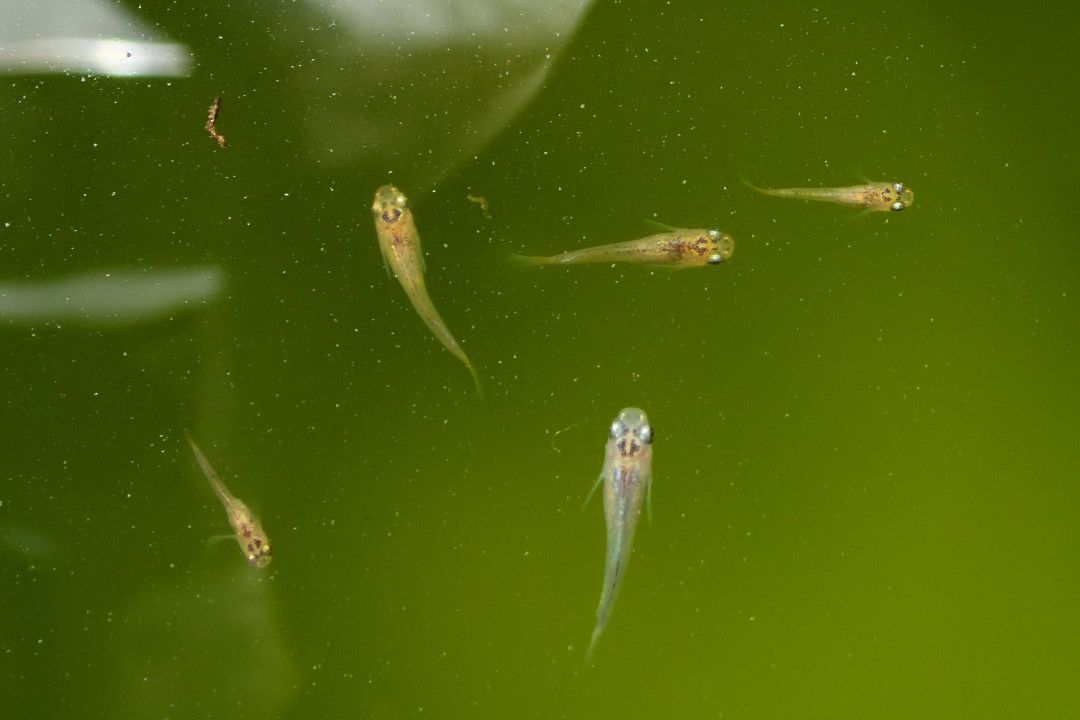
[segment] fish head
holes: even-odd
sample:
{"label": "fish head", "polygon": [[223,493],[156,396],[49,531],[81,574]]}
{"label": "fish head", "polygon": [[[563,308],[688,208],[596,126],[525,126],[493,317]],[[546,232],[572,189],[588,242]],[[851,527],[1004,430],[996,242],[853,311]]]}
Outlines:
{"label": "fish head", "polygon": [[633,407],[623,409],[611,424],[609,435],[610,439],[614,444],[622,458],[633,458],[650,451],[653,440],[653,430],[644,411]]}
{"label": "fish head", "polygon": [[914,201],[913,191],[902,183],[897,182],[884,185],[881,191],[882,202],[887,205],[890,211],[898,212],[903,210],[912,205]]}
{"label": "fish head", "polygon": [[406,196],[393,185],[388,184],[381,187],[376,191],[372,207],[372,213],[376,220],[392,224],[396,222],[408,210],[408,202]]}
{"label": "fish head", "polygon": [[706,258],[707,264],[716,265],[723,263],[732,256],[734,249],[734,241],[731,236],[716,229],[708,229],[703,236],[707,249]]}
{"label": "fish head", "polygon": [[244,549],[247,560],[253,565],[259,568],[264,568],[270,564],[272,557],[272,551],[269,542],[259,535],[248,539]]}
{"label": "fish head", "polygon": [[733,254],[734,242],[731,236],[716,229],[676,229],[670,236],[668,243],[673,255],[673,261],[683,267],[696,267],[707,264],[716,265],[723,263]]}

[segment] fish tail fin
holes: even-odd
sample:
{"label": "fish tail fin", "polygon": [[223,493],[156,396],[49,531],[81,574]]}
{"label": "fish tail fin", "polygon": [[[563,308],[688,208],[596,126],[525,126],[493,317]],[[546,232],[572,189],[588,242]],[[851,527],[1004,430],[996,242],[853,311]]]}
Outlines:
{"label": "fish tail fin", "polygon": [[771,194],[770,190],[766,188],[759,187],[750,182],[746,176],[740,174],[739,178],[741,183],[747,187],[759,193],[768,195]]}
{"label": "fish tail fin", "polygon": [[185,427],[181,429],[193,453],[200,468],[204,473],[212,486],[216,487],[213,482],[218,479],[216,473],[210,465],[208,460],[194,440],[191,434]]}
{"label": "fish tail fin", "polygon": [[474,382],[475,388],[480,400],[483,401],[486,399],[482,381],[480,375],[471,362],[466,361],[466,365],[471,375]]}
{"label": "fish tail fin", "polygon": [[594,628],[591,635],[589,644],[586,650],[584,661],[586,668],[590,666],[594,665],[593,658],[596,646],[604,628],[598,623]]}
{"label": "fish tail fin", "polygon": [[551,259],[543,256],[528,256],[517,254],[510,254],[507,259],[510,264],[518,266],[538,266],[547,265],[552,263]]}

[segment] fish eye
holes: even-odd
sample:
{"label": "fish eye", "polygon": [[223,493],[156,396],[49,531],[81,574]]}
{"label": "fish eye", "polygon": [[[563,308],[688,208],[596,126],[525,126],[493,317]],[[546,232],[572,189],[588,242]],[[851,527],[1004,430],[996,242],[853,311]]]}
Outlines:
{"label": "fish eye", "polygon": [[645,424],[640,427],[638,434],[641,441],[646,444],[652,444],[653,440],[653,432],[651,425]]}
{"label": "fish eye", "polygon": [[707,234],[711,240],[716,240],[720,238],[720,232],[715,229],[708,229]]}
{"label": "fish eye", "polygon": [[721,264],[723,261],[723,256],[719,253],[715,253],[710,255],[707,262],[713,265]]}
{"label": "fish eye", "polygon": [[622,436],[624,432],[624,428],[621,422],[617,420],[612,423],[610,430],[610,437],[612,440],[616,440]]}
{"label": "fish eye", "polygon": [[891,204],[890,209],[893,211],[901,211],[906,208],[903,202],[898,201]]}
{"label": "fish eye", "polygon": [[893,186],[894,190],[898,193],[901,194],[905,191],[905,186],[901,183],[894,183]]}

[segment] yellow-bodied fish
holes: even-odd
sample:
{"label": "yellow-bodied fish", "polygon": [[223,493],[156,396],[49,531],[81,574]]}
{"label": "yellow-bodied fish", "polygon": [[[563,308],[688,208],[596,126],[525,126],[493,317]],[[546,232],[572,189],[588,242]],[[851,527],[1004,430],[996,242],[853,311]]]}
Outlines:
{"label": "yellow-bodied fish", "polygon": [[586,653],[586,662],[590,661],[597,642],[607,624],[623,580],[643,502],[650,504],[652,476],[652,454],[653,432],[645,413],[637,408],[626,408],[621,411],[611,425],[605,449],[605,460],[601,474],[589,495],[602,483],[607,537],[605,568],[601,598],[596,613],[596,621]]}
{"label": "yellow-bodied fish", "polygon": [[216,473],[189,433],[185,429],[184,434],[193,451],[197,461],[212,488],[218,496],[227,514],[228,519],[233,528],[238,544],[249,562],[259,568],[264,568],[270,563],[272,554],[270,541],[258,520],[243,502],[231,494]]}
{"label": "yellow-bodied fish", "polygon": [[669,266],[677,269],[721,264],[732,256],[734,249],[733,237],[715,229],[693,229],[673,228],[669,231],[634,240],[569,251],[551,257],[512,255],[511,260],[519,264],[540,265],[556,265],[607,262],[629,262]]}
{"label": "yellow-bodied fish", "polygon": [[910,207],[914,201],[913,191],[900,182],[874,182],[866,184],[844,187],[796,188],[783,188],[779,189],[761,188],[745,183],[757,192],[776,197],[821,201],[862,208],[872,211],[898,212]]}
{"label": "yellow-bodied fish", "polygon": [[380,249],[385,264],[401,284],[420,317],[440,342],[467,367],[473,378],[478,394],[483,395],[480,377],[469,359],[449,330],[434,306],[427,292],[423,277],[426,267],[423,259],[419,236],[406,198],[394,185],[385,185],[376,190],[372,211]]}

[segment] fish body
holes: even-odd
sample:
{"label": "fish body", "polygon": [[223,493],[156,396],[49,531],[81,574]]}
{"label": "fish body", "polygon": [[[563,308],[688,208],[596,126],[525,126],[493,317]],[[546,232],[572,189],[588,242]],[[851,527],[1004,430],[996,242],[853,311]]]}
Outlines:
{"label": "fish body", "polygon": [[604,465],[598,483],[603,484],[603,499],[607,538],[604,579],[594,627],[586,654],[586,662],[590,660],[598,640],[609,619],[624,577],[631,550],[634,535],[644,502],[651,496],[653,431],[645,413],[637,408],[626,408],[620,412],[611,425],[605,449]]}
{"label": "fish body", "polygon": [[249,562],[259,568],[264,568],[270,563],[272,554],[270,541],[258,520],[245,504],[231,493],[220,479],[205,456],[189,434],[185,431],[186,438],[204,475],[222,503],[240,548]]}
{"label": "fish body", "polygon": [[425,264],[423,259],[419,235],[406,197],[394,185],[384,185],[376,191],[372,207],[372,211],[378,240],[383,259],[388,269],[400,283],[420,317],[440,342],[467,367],[473,378],[478,393],[483,395],[479,375],[437,311],[427,292],[424,280]]}
{"label": "fish body", "polygon": [[633,240],[574,250],[548,257],[513,255],[512,260],[521,264],[538,265],[558,265],[592,263],[630,262],[684,268],[721,264],[732,256],[734,249],[733,237],[715,229],[677,229]]}
{"label": "fish body", "polygon": [[902,183],[894,182],[874,182],[865,184],[845,187],[795,188],[761,188],[747,184],[753,189],[761,193],[776,197],[821,201],[862,208],[872,211],[898,212],[910,207],[914,201],[913,191]]}

